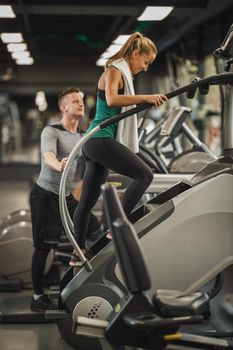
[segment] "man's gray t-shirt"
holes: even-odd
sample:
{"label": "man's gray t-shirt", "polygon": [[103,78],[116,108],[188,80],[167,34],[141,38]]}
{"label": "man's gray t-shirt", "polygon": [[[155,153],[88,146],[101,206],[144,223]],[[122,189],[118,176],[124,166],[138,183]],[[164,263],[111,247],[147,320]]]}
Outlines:
{"label": "man's gray t-shirt", "polygon": [[[51,191],[59,195],[59,189],[62,173],[52,169],[44,163],[44,156],[43,156],[45,152],[50,152],[54,153],[59,161],[63,158],[68,157],[74,147],[82,136],[82,131],[78,130],[74,133],[69,131],[64,128],[62,124],[58,123],[46,126],[43,130],[41,134],[41,169],[37,183],[40,187],[48,191]],[[84,169],[84,163],[80,153],[74,160],[69,170],[66,183],[66,195],[70,194],[75,185],[82,177]]]}

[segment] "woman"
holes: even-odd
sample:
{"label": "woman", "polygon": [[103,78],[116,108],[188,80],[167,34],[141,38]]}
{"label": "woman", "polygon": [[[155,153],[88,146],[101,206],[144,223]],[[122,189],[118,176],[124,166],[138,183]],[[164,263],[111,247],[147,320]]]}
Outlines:
{"label": "woman", "polygon": [[[78,244],[88,259],[93,253],[85,248],[86,234],[91,212],[99,197],[101,192],[101,185],[106,182],[110,170],[129,177],[133,180],[126,190],[123,197],[122,202],[126,215],[129,215],[145,191],[152,181],[153,177],[151,169],[141,160],[137,154],[139,150],[137,132],[137,123],[136,114],[124,120],[109,126],[99,131],[90,138],[83,147],[83,154],[86,164],[86,169],[83,181],[83,189],[79,205],[76,210],[74,216],[74,233]],[[119,51],[108,59],[105,69],[99,80],[97,98],[96,115],[87,132],[91,130],[105,120],[119,113],[132,108],[137,104],[144,103],[149,103],[158,107],[167,100],[166,96],[160,94],[142,95],[134,95],[133,76],[142,71],[147,71],[148,67],[154,60],[157,54],[156,48],[153,42],[148,38],[139,33],[133,33]],[[70,262],[72,266],[81,264],[79,258],[74,254]]]}

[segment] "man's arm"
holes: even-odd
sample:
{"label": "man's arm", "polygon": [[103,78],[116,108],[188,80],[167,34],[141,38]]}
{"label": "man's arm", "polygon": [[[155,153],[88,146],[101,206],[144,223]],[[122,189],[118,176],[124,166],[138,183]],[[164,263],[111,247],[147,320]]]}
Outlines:
{"label": "man's arm", "polygon": [[45,164],[54,170],[59,171],[57,172],[62,172],[64,169],[68,159],[67,157],[61,159],[61,161],[58,161],[55,154],[52,152],[45,152],[44,155],[43,154]]}
{"label": "man's arm", "polygon": [[67,161],[67,157],[65,157],[60,160],[58,160],[57,155],[57,139],[58,137],[56,131],[53,127],[49,126],[46,126],[43,130],[41,136],[41,153],[43,157],[44,163],[50,168],[56,171],[61,172],[63,171]]}

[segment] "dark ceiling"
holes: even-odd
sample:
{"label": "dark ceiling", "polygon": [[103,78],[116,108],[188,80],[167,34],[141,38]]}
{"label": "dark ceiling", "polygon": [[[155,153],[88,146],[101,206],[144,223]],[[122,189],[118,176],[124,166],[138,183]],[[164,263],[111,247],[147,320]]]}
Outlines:
{"label": "dark ceiling", "polygon": [[[233,0],[162,0],[158,1],[122,0],[100,1],[92,0],[48,0],[44,1],[24,0],[5,1],[1,0],[0,3],[12,5],[16,15],[14,19],[0,19],[0,32],[22,32],[29,49],[34,60],[34,64],[30,66],[17,66],[6,49],[6,45],[0,42],[0,91],[29,94],[41,88],[51,92],[57,91],[61,86],[75,84],[84,89],[92,90],[102,69],[94,64],[104,51],[119,34],[129,34],[135,31],[143,32],[156,42],[160,53],[164,52],[186,38],[192,38],[193,32],[201,38],[203,29],[205,35],[212,32],[211,27],[218,27],[218,35],[221,39],[226,28],[231,23],[233,15]],[[163,22],[140,22],[136,19],[143,11],[146,6],[162,6],[175,6],[172,12]],[[6,72],[11,73],[11,79],[5,81]]]}

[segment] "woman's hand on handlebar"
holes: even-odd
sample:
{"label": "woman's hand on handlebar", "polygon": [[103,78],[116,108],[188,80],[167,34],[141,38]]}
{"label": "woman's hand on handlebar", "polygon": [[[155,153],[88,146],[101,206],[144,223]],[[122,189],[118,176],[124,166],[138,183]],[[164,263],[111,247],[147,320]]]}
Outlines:
{"label": "woman's hand on handlebar", "polygon": [[162,94],[155,94],[153,95],[145,95],[145,102],[151,104],[156,105],[154,106],[159,106],[161,105],[168,100],[166,96]]}

